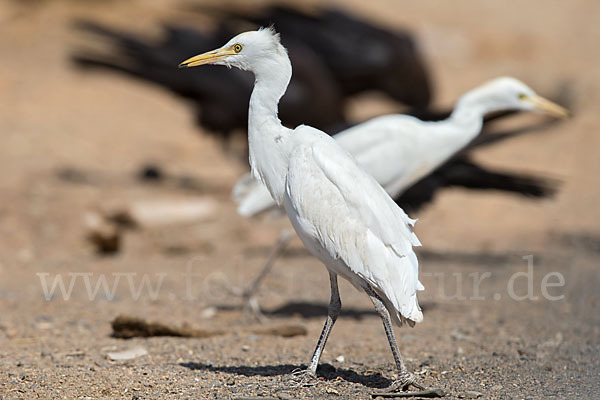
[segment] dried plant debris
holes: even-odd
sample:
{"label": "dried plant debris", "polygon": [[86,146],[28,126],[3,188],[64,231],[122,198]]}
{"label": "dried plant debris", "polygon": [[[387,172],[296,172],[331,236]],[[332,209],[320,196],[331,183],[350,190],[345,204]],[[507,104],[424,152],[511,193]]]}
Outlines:
{"label": "dried plant debris", "polygon": [[[140,318],[130,316],[120,315],[112,322],[113,336],[119,338],[128,339],[136,337],[143,337],[166,336],[196,338],[206,338],[214,336],[223,335],[226,331],[215,329],[211,330],[190,328],[185,326],[181,327],[177,327],[158,322],[148,322]],[[304,326],[296,324],[286,324],[267,327],[240,329],[239,332],[260,335],[267,335],[278,336],[288,338],[307,334],[307,330]]]}
{"label": "dried plant debris", "polygon": [[113,333],[115,337],[127,339],[137,337],[171,336],[176,337],[184,337],[205,338],[223,334],[223,331],[217,330],[207,330],[193,329],[186,327],[176,327],[157,322],[150,323],[140,318],[121,315],[116,318],[112,323]]}

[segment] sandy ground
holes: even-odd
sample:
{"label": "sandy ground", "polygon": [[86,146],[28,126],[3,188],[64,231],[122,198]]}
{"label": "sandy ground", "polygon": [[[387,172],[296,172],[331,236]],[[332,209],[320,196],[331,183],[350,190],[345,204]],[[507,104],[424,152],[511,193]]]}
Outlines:
{"label": "sandy ground", "polygon": [[[295,389],[285,383],[286,374],[308,362],[322,325],[329,293],[326,271],[295,240],[268,280],[260,297],[272,327],[290,323],[307,327],[307,335],[288,338],[254,333],[257,324],[243,324],[239,300],[223,291],[222,286],[242,286],[259,268],[286,221],[265,217],[250,221],[237,217],[228,192],[245,167],[223,155],[220,146],[200,134],[186,105],[162,90],[110,74],[85,74],[72,69],[67,56],[76,47],[90,44],[71,29],[72,18],[84,16],[150,35],[158,34],[159,21],[188,17],[170,0],[147,2],[0,2],[0,139],[0,239],[0,398],[230,398],[253,396],[280,398],[368,398],[370,392],[387,386],[395,369],[382,327],[367,298],[342,281],[341,288],[344,309],[322,358],[321,382],[314,387]],[[539,135],[524,137],[478,153],[477,157],[492,165],[545,174],[563,181],[557,198],[539,203],[505,195],[446,190],[418,216],[417,232],[424,245],[419,251],[425,293],[421,297],[426,320],[416,327],[396,330],[408,366],[426,385],[445,388],[452,399],[474,390],[486,398],[599,398],[600,314],[598,263],[600,248],[598,171],[600,78],[598,43],[600,39],[600,3],[594,1],[464,2],[433,3],[376,0],[340,2],[350,11],[388,26],[410,28],[416,33],[433,70],[439,105],[451,105],[459,94],[496,75],[518,76],[544,95],[564,84],[573,92],[575,118]],[[111,257],[97,256],[85,239],[84,214],[101,207],[144,199],[175,199],[216,200],[217,210],[202,223],[127,232],[122,251]],[[111,337],[111,321],[122,313],[173,325],[225,331],[208,339],[157,338],[124,340]],[[133,178],[140,165],[151,161],[160,164],[172,175],[187,174],[198,183],[193,190],[166,185],[144,185]],[[353,102],[360,119],[390,106],[365,95]],[[110,361],[106,353],[137,347],[147,349],[147,355],[128,361]],[[103,276],[116,288],[114,297],[99,292],[90,299],[85,283],[86,276],[93,286]],[[57,276],[74,285],[67,301],[58,288],[46,297],[42,282],[50,286]],[[83,183],[73,183],[59,177],[65,167],[82,171]],[[157,292],[140,289],[144,276]],[[542,290],[543,283],[560,283],[559,273],[565,284]],[[524,115],[506,126],[536,119]]]}

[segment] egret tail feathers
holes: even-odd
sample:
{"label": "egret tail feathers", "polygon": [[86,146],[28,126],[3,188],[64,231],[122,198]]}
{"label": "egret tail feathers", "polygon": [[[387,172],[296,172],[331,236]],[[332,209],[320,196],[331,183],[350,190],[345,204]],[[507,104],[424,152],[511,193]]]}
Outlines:
{"label": "egret tail feathers", "polygon": [[248,173],[237,181],[232,191],[232,197],[238,206],[237,210],[240,215],[247,217],[255,216],[276,206],[275,202],[264,185],[255,179]]}

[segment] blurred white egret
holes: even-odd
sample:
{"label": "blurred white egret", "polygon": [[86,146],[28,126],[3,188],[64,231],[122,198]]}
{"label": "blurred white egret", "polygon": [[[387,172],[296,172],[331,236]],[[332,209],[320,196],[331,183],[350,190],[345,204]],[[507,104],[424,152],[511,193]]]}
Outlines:
{"label": "blurred white egret", "polygon": [[[396,114],[377,117],[341,132],[334,137],[342,147],[353,155],[360,165],[380,183],[393,198],[397,197],[412,185],[433,171],[462,149],[480,133],[485,115],[491,112],[509,110],[538,110],[557,117],[565,117],[569,115],[567,110],[539,96],[528,86],[516,79],[509,77],[500,77],[492,80],[464,94],[459,100],[451,116],[446,120],[435,122],[428,122],[406,115]],[[234,200],[238,203],[238,213],[243,216],[252,216],[276,206],[275,202],[264,185],[247,174],[238,181],[233,191]]]}
{"label": "blurred white egret", "polygon": [[306,247],[323,262],[329,271],[331,295],[327,319],[308,368],[300,374],[302,381],[315,378],[317,366],[330,331],[340,312],[341,304],[336,276],[340,275],[368,294],[382,320],[398,371],[398,377],[394,387],[405,388],[411,385],[422,388],[405,366],[396,342],[392,321],[399,325],[405,322],[412,326],[423,319],[417,300],[417,290],[424,289],[418,279],[418,263],[412,247],[420,244],[411,227],[414,223],[396,204],[375,179],[365,172],[347,152],[330,136],[312,127],[301,125],[292,130],[282,126],[277,116],[278,103],[287,88],[292,72],[291,65],[286,51],[273,29],[262,29],[237,35],[221,48],[190,58],[182,63],[180,67],[191,67],[206,64],[218,64],[252,71],[255,76],[255,85],[250,99],[248,129],[250,163],[253,176],[265,184],[276,203],[283,206],[296,232]]}

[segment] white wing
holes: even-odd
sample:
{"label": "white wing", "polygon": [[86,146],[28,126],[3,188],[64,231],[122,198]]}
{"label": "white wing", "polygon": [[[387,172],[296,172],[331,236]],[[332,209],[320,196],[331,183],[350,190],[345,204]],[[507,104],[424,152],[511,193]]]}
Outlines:
{"label": "white wing", "polygon": [[303,140],[295,146],[290,159],[286,189],[289,203],[306,231],[311,234],[332,259],[341,259],[353,273],[366,281],[383,296],[391,314],[398,320],[407,319],[418,323],[423,319],[417,302],[416,291],[423,288],[418,279],[418,263],[411,246],[421,245],[411,228],[414,223],[396,204],[376,181],[358,166],[353,158],[336,144],[333,139],[315,129],[308,127],[299,127],[294,134],[304,138],[310,136],[311,140]]}
{"label": "white wing", "polygon": [[399,114],[397,115],[386,115],[372,119],[341,132],[334,137],[343,148],[355,157],[356,161],[393,197],[399,195],[410,185],[437,166],[430,164],[428,154],[429,147],[426,143],[430,134],[430,125],[413,117]]}

